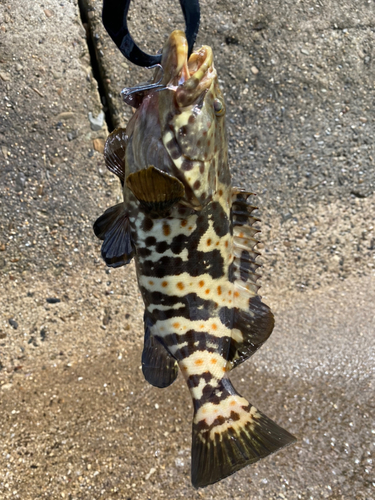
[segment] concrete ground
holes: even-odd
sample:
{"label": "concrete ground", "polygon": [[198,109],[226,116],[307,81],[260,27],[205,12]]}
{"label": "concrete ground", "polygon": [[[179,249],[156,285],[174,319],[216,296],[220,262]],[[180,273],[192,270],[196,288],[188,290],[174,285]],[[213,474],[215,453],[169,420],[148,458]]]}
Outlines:
{"label": "concrete ground", "polygon": [[[1,93],[0,138],[0,499],[111,499],[186,498],[197,499],[375,499],[374,323],[375,281],[374,190],[375,6],[373,1],[201,1],[202,19],[197,44],[211,45],[227,105],[230,157],[234,184],[256,191],[262,222],[261,244],[264,264],[261,293],[276,315],[275,333],[254,358],[240,366],[231,377],[237,389],[255,405],[298,437],[297,444],[204,490],[195,491],[190,484],[191,401],[181,376],[169,389],[155,390],[144,381],[140,368],[143,332],[141,298],[137,289],[133,265],[116,270],[105,269],[91,226],[95,219],[120,196],[118,182],[105,168],[101,151],[109,128],[126,123],[131,113],[119,99],[120,89],[148,78],[148,73],[126,62],[106,34],[100,22],[101,2],[94,0],[64,0],[33,1],[3,0],[0,4],[0,89]],[[129,22],[134,38],[150,52],[156,52],[172,29],[184,27],[178,1],[133,1]]]}

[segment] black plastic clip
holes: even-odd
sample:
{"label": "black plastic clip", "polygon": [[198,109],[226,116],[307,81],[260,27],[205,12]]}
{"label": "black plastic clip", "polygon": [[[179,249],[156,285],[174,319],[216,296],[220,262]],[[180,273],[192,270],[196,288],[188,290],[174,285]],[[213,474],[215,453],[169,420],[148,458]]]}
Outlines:
{"label": "black plastic clip", "polygon": [[[150,55],[144,52],[136,45],[129,32],[127,25],[127,16],[131,0],[103,0],[103,7],[102,16],[104,27],[112,39],[126,58],[131,62],[139,66],[146,67],[150,67],[161,63],[161,54],[154,55]],[[180,4],[183,12],[186,27],[185,31],[188,43],[188,55],[190,56],[195,42],[199,27],[200,17],[200,11],[199,0],[180,0]]]}

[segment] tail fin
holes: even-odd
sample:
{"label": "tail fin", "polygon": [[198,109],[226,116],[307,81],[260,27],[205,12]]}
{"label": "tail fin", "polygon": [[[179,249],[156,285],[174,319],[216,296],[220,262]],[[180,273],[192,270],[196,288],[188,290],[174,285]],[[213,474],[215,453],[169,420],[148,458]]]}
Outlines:
{"label": "tail fin", "polygon": [[193,424],[192,451],[192,483],[195,488],[202,487],[212,484],[257,461],[296,441],[295,437],[279,426],[249,403],[246,399],[236,393],[228,379],[220,389],[220,397],[215,396],[215,402],[205,402],[195,413]]}

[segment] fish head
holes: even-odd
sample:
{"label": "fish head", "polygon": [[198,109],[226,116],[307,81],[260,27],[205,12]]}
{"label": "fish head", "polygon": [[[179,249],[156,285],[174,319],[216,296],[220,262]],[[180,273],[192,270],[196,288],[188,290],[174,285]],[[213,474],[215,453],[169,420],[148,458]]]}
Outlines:
{"label": "fish head", "polygon": [[162,77],[161,81],[162,87],[158,92],[158,110],[162,141],[171,161],[173,174],[184,184],[186,191],[187,203],[196,208],[202,207],[210,200],[217,189],[220,181],[224,179],[230,184],[230,177],[227,161],[227,142],[225,128],[225,105],[223,96],[219,87],[216,70],[214,66],[212,49],[208,46],[203,46],[188,56],[188,45],[185,35],[182,31],[174,31],[169,37],[163,49],[161,64]]}

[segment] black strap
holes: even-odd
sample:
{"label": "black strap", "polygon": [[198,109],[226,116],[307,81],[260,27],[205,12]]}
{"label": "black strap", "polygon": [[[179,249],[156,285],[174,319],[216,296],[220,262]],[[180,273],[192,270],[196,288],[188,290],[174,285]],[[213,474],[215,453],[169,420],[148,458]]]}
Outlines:
{"label": "black strap", "polygon": [[[104,26],[107,32],[123,54],[130,62],[143,67],[149,67],[161,63],[161,55],[150,55],[144,52],[136,45],[129,32],[127,25],[127,16],[131,0],[103,0],[103,6],[102,17]],[[183,12],[186,27],[185,31],[188,43],[188,54],[191,54],[199,28],[200,16],[200,11],[199,0],[180,0],[180,4]]]}

